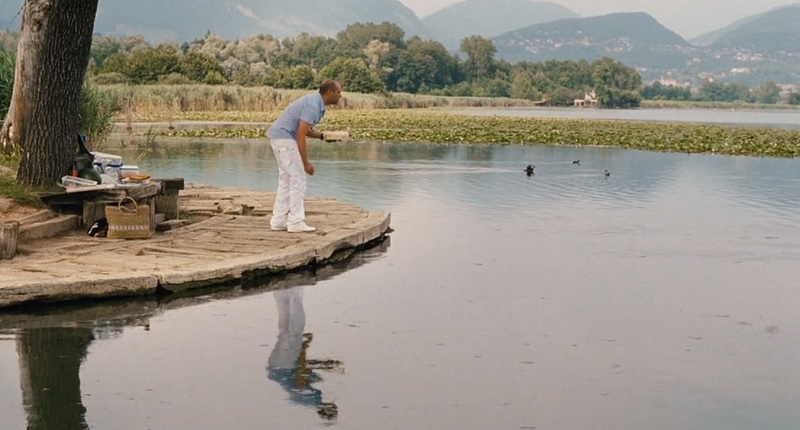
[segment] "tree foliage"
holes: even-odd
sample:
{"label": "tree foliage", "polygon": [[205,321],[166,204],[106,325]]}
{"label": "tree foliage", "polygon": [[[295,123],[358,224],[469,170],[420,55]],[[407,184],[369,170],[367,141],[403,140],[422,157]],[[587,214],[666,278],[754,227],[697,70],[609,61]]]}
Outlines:
{"label": "tree foliage", "polygon": [[119,39],[111,35],[101,35],[93,37],[90,58],[97,67],[102,67],[107,58],[112,55],[121,51],[122,45]]}
{"label": "tree foliage", "polygon": [[640,75],[633,69],[619,62],[607,57],[598,60],[592,64],[593,72],[592,76],[595,86],[600,86],[613,89],[632,91],[638,91],[642,84]]}
{"label": "tree foliage", "polygon": [[375,74],[369,70],[364,61],[358,58],[353,58],[347,59],[341,58],[337,58],[320,71],[320,77],[335,79],[341,82],[342,86],[350,91],[364,93],[377,93],[386,91],[385,87]]}
{"label": "tree foliage", "polygon": [[699,99],[704,101],[721,102],[745,101],[752,102],[753,100],[749,90],[745,85],[730,83],[722,83],[707,79],[702,82],[699,91]]}
{"label": "tree foliage", "polygon": [[265,85],[278,88],[299,89],[310,89],[314,87],[316,78],[313,69],[305,65],[300,65],[285,69],[273,69],[268,72],[261,82]]}
{"label": "tree foliage", "polygon": [[673,85],[663,85],[660,81],[656,81],[651,84],[643,86],[641,90],[642,98],[646,100],[669,100],[686,101],[691,99],[692,95],[690,89],[685,87],[680,87]]}
{"label": "tree foliage", "polygon": [[468,56],[464,64],[464,70],[467,80],[477,81],[492,78],[496,67],[495,55],[497,51],[492,41],[476,35],[462,39],[460,46],[461,51]]}
{"label": "tree foliage", "polygon": [[159,76],[166,75],[173,73],[179,73],[183,54],[177,47],[173,45],[162,44],[155,47],[143,47],[135,49],[127,58],[127,62],[126,73],[133,83],[140,84],[153,83],[157,81]]}
{"label": "tree foliage", "polygon": [[404,30],[394,23],[384,22],[379,24],[371,23],[354,23],[347,26],[345,30],[337,34],[336,39],[336,52],[337,56],[358,57],[362,51],[372,40],[376,40],[387,43],[393,47],[401,49],[406,46]]}
{"label": "tree foliage", "polygon": [[632,108],[640,106],[641,100],[641,96],[637,91],[627,90],[622,90],[614,88],[610,88],[605,86],[600,86],[596,91],[598,103],[602,108]]}
{"label": "tree foliage", "polygon": [[202,52],[190,52],[180,59],[179,64],[179,69],[185,77],[192,81],[199,82],[203,80],[212,72],[216,72],[221,76],[224,70],[215,57],[208,53]]}
{"label": "tree foliage", "polygon": [[549,94],[549,101],[551,105],[558,106],[572,106],[577,95],[575,91],[567,87],[559,86]]}
{"label": "tree foliage", "polygon": [[[709,82],[694,95],[689,88],[668,86],[658,82],[643,86],[638,71],[610,58],[603,58],[595,61],[549,60],[537,63],[524,61],[513,64],[495,59],[496,49],[492,41],[479,36],[466,37],[461,42],[462,59],[451,53],[439,42],[414,36],[405,41],[403,30],[394,23],[353,23],[333,38],[302,33],[294,37],[279,39],[269,35],[258,35],[234,41],[225,40],[210,31],[202,38],[176,45],[149,46],[139,35],[116,39],[112,36],[94,36],[90,72],[97,82],[183,82],[185,78],[158,78],[178,73],[195,83],[233,83],[239,85],[267,85],[279,88],[305,89],[313,88],[329,65],[356,83],[354,87],[345,86],[345,91],[384,91],[449,95],[504,96],[532,100],[548,100],[552,103],[571,105],[567,95],[578,96],[593,91],[603,95],[600,105],[604,107],[637,106],[637,100],[677,100],[740,101],[774,103],[779,100],[780,88],[772,82],[752,90],[731,84]],[[368,73],[356,62],[344,62],[352,59],[359,60],[367,67]]]}
{"label": "tree foliage", "polygon": [[541,95],[537,88],[533,85],[533,76],[531,72],[526,70],[519,70],[514,76],[510,90],[510,97],[517,99],[522,99],[535,101],[540,99]]}
{"label": "tree foliage", "polygon": [[753,96],[757,102],[765,104],[776,104],[780,98],[780,89],[774,81],[769,80],[758,88],[754,90]]}

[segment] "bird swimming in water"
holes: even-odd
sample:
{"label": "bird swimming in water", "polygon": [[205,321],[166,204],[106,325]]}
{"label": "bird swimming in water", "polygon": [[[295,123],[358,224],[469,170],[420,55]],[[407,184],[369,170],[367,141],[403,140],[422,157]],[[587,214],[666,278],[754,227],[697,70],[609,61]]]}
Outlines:
{"label": "bird swimming in water", "polygon": [[534,173],[535,166],[532,165],[528,165],[525,170],[524,170],[529,177],[535,174]]}
{"label": "bird swimming in water", "polygon": [[575,165],[580,165],[581,163],[581,161],[580,160],[576,160],[571,163]]}
{"label": "bird swimming in water", "polygon": [[604,177],[606,178],[610,177],[610,172],[607,170],[605,170],[604,173]]}

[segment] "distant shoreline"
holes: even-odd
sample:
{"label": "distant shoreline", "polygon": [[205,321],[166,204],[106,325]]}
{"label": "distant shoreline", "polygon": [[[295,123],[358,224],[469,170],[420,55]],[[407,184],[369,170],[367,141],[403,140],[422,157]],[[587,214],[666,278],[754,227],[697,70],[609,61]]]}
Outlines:
{"label": "distant shoreline", "polygon": [[[347,130],[353,140],[368,141],[436,143],[447,144],[469,144],[598,146],[669,152],[781,157],[791,158],[800,156],[800,130],[763,126],[666,121],[618,119],[554,118],[488,115],[484,116],[447,113],[440,109],[384,109],[362,110],[332,109],[325,117],[319,127],[323,130]],[[132,127],[131,133],[148,134],[149,138],[168,137],[203,139],[264,139],[266,124],[274,120],[278,112],[203,112],[185,113],[168,121],[161,117],[148,116],[146,125]]]}

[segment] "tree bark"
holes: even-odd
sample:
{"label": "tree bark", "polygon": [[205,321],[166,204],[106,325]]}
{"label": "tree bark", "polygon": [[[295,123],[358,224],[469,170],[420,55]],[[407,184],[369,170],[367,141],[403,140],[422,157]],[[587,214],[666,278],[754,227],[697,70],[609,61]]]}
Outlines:
{"label": "tree bark", "polygon": [[21,157],[17,180],[20,184],[28,186],[40,186],[57,182],[60,177],[68,173],[76,150],[76,139],[81,90],[90,52],[94,22],[99,0],[25,0],[16,63],[14,87],[8,113],[0,133],[0,138],[4,151],[18,151]]}

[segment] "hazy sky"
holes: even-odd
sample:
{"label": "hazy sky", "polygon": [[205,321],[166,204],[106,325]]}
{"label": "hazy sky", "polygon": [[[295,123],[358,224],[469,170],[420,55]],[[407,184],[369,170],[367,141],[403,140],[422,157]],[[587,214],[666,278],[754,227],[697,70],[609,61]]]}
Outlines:
{"label": "hazy sky", "polygon": [[[561,4],[583,17],[600,15],[617,12],[647,12],[662,24],[687,39],[725,26],[740,18],[765,11],[774,7],[796,3],[800,0],[548,0],[554,3]],[[398,0],[416,13],[420,18],[462,0]]]}

